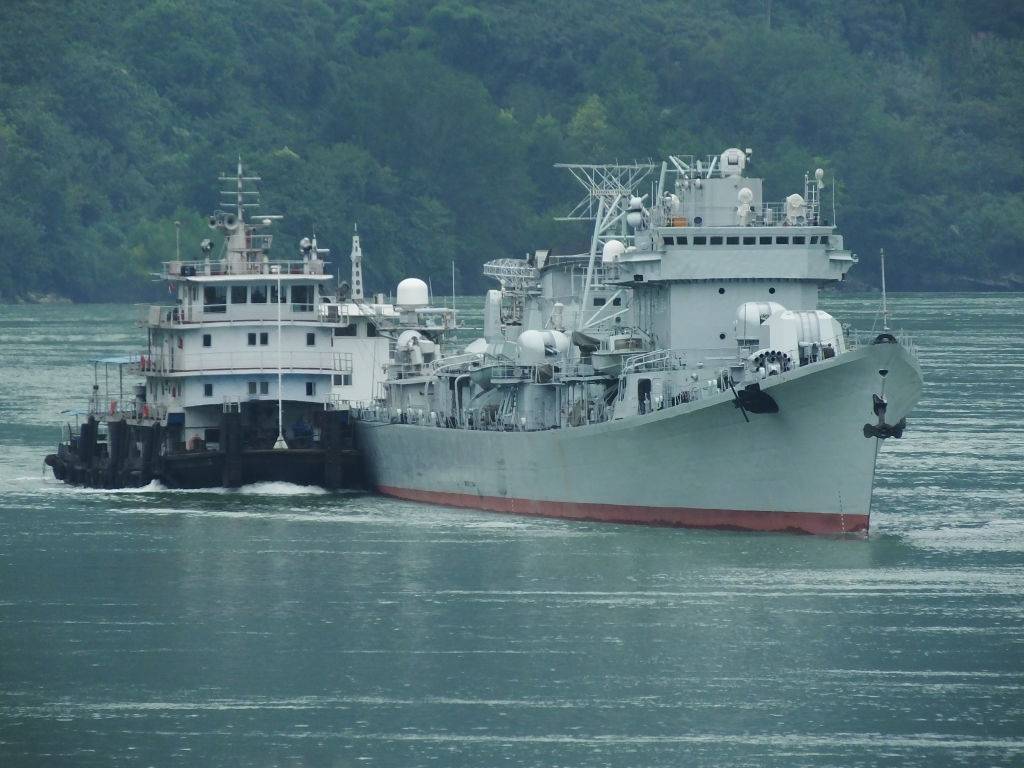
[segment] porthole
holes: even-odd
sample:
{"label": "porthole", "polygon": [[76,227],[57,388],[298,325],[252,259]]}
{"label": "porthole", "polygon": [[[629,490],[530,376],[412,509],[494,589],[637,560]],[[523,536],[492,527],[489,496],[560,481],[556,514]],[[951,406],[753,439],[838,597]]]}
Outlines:
{"label": "porthole", "polygon": [[722,332],[719,335],[719,339],[723,341],[726,337],[726,333]]}
{"label": "porthole", "polygon": [[721,287],[718,289],[718,293],[721,295],[725,293],[725,289],[722,287]]}
{"label": "porthole", "polygon": [[776,289],[774,287],[770,287],[769,290],[769,294],[774,294],[776,293]]}

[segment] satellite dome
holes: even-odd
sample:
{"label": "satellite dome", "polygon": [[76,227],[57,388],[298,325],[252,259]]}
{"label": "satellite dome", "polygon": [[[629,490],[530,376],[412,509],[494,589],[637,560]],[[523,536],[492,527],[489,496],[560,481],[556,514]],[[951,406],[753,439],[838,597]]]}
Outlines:
{"label": "satellite dome", "polygon": [[401,307],[424,307],[428,305],[429,301],[429,293],[427,284],[423,281],[417,278],[405,278],[397,285],[397,299],[396,304]]}
{"label": "satellite dome", "polygon": [[610,240],[604,244],[602,251],[602,263],[609,263],[614,262],[621,254],[625,252],[625,246],[620,240]]}
{"label": "satellite dome", "polygon": [[738,198],[739,202],[743,204],[748,205],[752,202],[753,198],[753,193],[751,189],[747,187],[744,187],[739,190],[738,194]]}

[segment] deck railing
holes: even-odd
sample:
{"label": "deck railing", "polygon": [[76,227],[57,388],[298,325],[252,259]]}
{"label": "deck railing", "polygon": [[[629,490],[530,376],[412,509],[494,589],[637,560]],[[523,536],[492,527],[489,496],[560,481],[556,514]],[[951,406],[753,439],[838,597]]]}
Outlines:
{"label": "deck railing", "polygon": [[272,350],[227,352],[155,354],[132,355],[130,370],[134,373],[149,374],[204,373],[229,372],[238,370],[275,371],[280,367],[284,370],[310,370],[328,373],[351,371],[351,364],[340,354],[327,352],[287,351],[277,352]]}
{"label": "deck railing", "polygon": [[326,275],[325,262],[319,259],[285,260],[267,260],[253,261],[237,259],[210,259],[198,261],[173,261],[163,262],[160,277],[167,279],[202,276],[216,276],[303,275]]}

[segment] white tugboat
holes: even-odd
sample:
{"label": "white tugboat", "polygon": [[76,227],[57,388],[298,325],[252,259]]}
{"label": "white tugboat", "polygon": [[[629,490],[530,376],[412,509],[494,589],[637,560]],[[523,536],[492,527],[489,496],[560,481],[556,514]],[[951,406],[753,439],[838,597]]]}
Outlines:
{"label": "white tugboat", "polygon": [[210,239],[202,241],[199,261],[166,261],[158,277],[166,281],[173,304],[150,307],[146,319],[148,342],[144,352],[107,363],[117,365],[120,382],[127,371],[145,382],[133,387],[129,399],[94,385],[87,422],[47,459],[59,480],[104,487],[139,486],[156,479],[171,487],[235,486],[268,479],[335,487],[359,482],[359,462],[351,441],[348,405],[342,393],[360,378],[355,349],[340,350],[335,344],[335,325],[324,322],[328,305],[335,305],[334,277],[325,269],[326,250],[318,248],[315,239],[303,238],[297,259],[272,261],[269,252],[273,236],[266,231],[281,217],[257,213],[259,177],[245,175],[240,161],[235,175],[220,178],[233,186],[224,192],[229,204],[210,217],[209,226],[225,236],[219,250]]}
{"label": "white tugboat", "polygon": [[761,180],[744,176],[751,151],[731,149],[705,160],[674,156],[661,164],[566,166],[588,192],[567,219],[595,221],[589,253],[560,257],[541,250],[526,259],[502,259],[485,265],[485,273],[501,281],[485,300],[484,335],[459,356],[436,360],[432,339],[413,329],[399,337],[381,406],[358,410],[355,430],[375,488],[406,499],[514,513],[645,524],[819,533],[867,531],[876,455],[884,439],[900,437],[923,384],[911,342],[885,331],[862,344],[817,306],[820,287],[842,280],[856,261],[821,208],[822,170],[805,179],[805,189],[779,204],[764,203]]}

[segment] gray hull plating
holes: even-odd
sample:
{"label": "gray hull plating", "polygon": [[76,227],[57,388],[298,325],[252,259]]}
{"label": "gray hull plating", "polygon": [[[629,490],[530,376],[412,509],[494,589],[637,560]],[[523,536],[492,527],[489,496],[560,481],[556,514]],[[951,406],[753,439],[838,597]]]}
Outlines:
{"label": "gray hull plating", "polygon": [[891,424],[906,416],[918,399],[922,381],[917,363],[900,344],[875,344],[763,381],[762,388],[779,404],[778,414],[750,414],[748,423],[729,394],[606,423],[539,431],[497,432],[357,421],[357,433],[374,485],[383,493],[424,501],[518,513],[651,524],[825,533],[867,530],[878,440],[863,436],[864,425],[878,421],[872,409],[872,394],[883,394],[889,403],[885,421]]}

